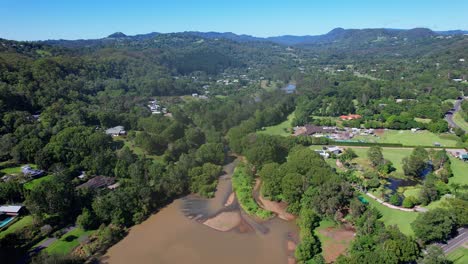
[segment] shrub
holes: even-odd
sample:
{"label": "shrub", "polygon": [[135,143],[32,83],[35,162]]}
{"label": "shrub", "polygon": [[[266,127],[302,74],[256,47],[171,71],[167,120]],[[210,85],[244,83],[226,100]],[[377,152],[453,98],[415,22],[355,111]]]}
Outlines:
{"label": "shrub", "polygon": [[399,206],[401,203],[401,199],[399,195],[397,194],[393,194],[389,199],[389,201],[392,205]]}
{"label": "shrub", "polygon": [[416,204],[417,202],[415,197],[413,196],[407,196],[409,197],[405,197],[405,199],[403,201],[402,206],[406,208],[413,208]]}

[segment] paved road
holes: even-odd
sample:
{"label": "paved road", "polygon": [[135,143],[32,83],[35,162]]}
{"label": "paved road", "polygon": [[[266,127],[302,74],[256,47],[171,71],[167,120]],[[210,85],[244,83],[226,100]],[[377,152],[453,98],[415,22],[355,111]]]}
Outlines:
{"label": "paved road", "polygon": [[458,231],[459,234],[455,237],[451,239],[445,244],[438,244],[443,250],[445,254],[449,253],[454,250],[463,245],[463,244],[468,242],[468,228],[460,228]]}
{"label": "paved road", "polygon": [[[461,100],[456,100],[454,106],[455,112],[454,110],[453,114],[449,114],[445,115],[445,119],[448,123],[450,128],[451,127],[455,128],[459,127],[453,120],[453,118],[454,114],[458,112],[460,109],[461,104],[463,100],[464,99],[459,99]],[[465,132],[468,132],[468,131],[465,130]],[[466,100],[466,97],[465,98]]]}

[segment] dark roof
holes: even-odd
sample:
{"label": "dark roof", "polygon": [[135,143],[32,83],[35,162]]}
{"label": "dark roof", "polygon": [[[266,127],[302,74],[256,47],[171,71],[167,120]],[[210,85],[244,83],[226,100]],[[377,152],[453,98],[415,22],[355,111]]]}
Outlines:
{"label": "dark roof", "polygon": [[115,178],[113,177],[101,176],[97,176],[80,185],[76,187],[78,189],[87,187],[88,188],[93,188],[95,189],[105,187],[115,183]]}
{"label": "dark roof", "polygon": [[333,128],[325,128],[320,126],[310,125],[305,125],[305,129],[306,129],[304,133],[305,135],[309,135],[321,133],[331,133],[335,131]]}

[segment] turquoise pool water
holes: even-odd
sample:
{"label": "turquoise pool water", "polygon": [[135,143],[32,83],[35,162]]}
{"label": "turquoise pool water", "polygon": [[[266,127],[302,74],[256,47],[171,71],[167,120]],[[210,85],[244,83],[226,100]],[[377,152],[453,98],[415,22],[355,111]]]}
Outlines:
{"label": "turquoise pool water", "polygon": [[7,225],[12,221],[13,221],[15,217],[8,217],[6,218],[1,220],[0,223],[0,228],[1,228]]}

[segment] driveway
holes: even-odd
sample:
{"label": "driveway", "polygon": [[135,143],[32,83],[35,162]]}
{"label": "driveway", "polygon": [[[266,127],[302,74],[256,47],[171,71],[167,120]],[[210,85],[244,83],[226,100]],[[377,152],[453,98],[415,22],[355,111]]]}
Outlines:
{"label": "driveway", "polygon": [[454,250],[463,245],[463,244],[468,242],[468,228],[461,228],[457,230],[459,234],[455,237],[449,240],[446,244],[442,244],[438,243],[437,245],[441,247],[443,250],[445,254],[447,254]]}
{"label": "driveway", "polygon": [[[454,110],[453,114],[446,114],[445,116],[445,120],[448,122],[449,126],[449,127],[458,128],[460,127],[453,121],[453,117],[455,113],[456,113],[460,110],[462,101],[466,99],[466,97],[463,99],[457,99],[455,102],[454,106],[455,112]],[[466,132],[468,132],[468,131],[464,130]]]}

